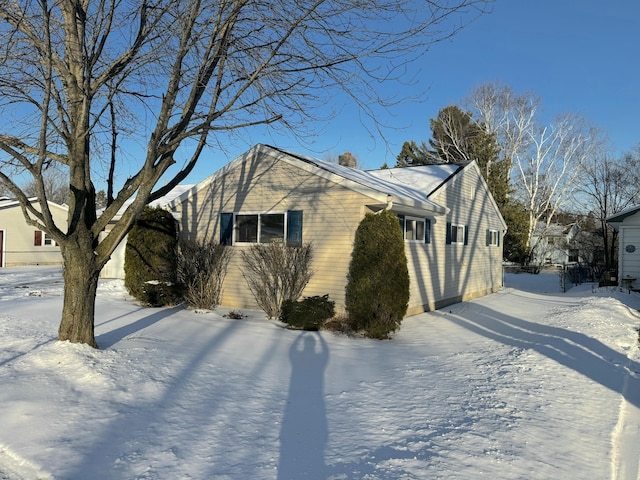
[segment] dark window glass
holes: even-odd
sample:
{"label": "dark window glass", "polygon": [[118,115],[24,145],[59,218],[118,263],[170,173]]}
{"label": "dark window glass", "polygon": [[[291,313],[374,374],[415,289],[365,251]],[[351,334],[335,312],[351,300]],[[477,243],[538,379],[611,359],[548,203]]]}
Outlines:
{"label": "dark window glass", "polygon": [[283,212],[279,214],[260,214],[260,243],[274,243],[278,242],[281,243],[284,241],[285,223],[285,216]]}
{"label": "dark window glass", "polygon": [[258,214],[254,215],[236,215],[237,238],[237,242],[257,243],[258,239]]}

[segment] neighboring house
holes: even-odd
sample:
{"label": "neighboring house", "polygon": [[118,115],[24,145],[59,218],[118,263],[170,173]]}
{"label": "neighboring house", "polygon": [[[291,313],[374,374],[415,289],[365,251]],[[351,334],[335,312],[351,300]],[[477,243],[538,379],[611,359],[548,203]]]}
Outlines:
{"label": "neighboring house", "polygon": [[618,239],[619,250],[618,261],[618,282],[620,286],[631,288],[640,288],[640,204],[626,209],[607,218],[607,222],[612,225],[613,228],[619,232]]}
{"label": "neighboring house", "polygon": [[223,288],[221,306],[256,308],[256,303],[244,280],[241,253],[255,243],[286,242],[292,244],[313,243],[313,277],[303,292],[303,296],[329,294],[339,310],[344,310],[345,289],[356,229],[366,213],[388,209],[397,214],[403,230],[411,284],[408,314],[414,314],[494,292],[502,287],[502,239],[506,230],[506,225],[475,162],[464,165],[447,164],[372,171],[363,171],[291,153],[265,145],[257,145],[167,205],[180,222],[181,234],[192,238],[214,239],[234,249]]}
{"label": "neighboring house", "polygon": [[[124,278],[125,251],[126,247],[127,237],[125,237],[117,247],[106,264],[103,268],[100,274],[100,278]],[[149,207],[165,207],[173,200],[187,190],[193,187],[193,185],[178,185],[166,195],[150,203]],[[120,218],[125,209],[134,201],[130,198],[123,206],[115,216],[108,226],[105,232],[101,235],[100,239],[104,238],[105,235]],[[97,212],[100,214],[102,210]]]}
{"label": "neighboring house", "polygon": [[[55,265],[62,264],[62,258],[59,247],[56,243],[47,233],[27,224],[20,205],[18,201],[4,197],[0,197],[0,267],[6,267],[26,265]],[[57,225],[66,225],[68,209],[66,206],[49,202],[50,209]],[[35,198],[29,199],[36,209],[41,210]]]}
{"label": "neighboring house", "polygon": [[576,239],[580,231],[577,223],[566,225],[552,223],[547,226],[546,222],[537,222],[531,241],[533,248],[531,262],[537,265],[564,265],[568,263],[576,263],[581,261],[580,254]]}

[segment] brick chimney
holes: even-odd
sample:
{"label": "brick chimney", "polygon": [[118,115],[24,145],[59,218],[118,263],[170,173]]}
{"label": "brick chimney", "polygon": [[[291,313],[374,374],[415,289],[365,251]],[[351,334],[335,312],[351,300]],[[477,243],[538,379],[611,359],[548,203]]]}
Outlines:
{"label": "brick chimney", "polygon": [[338,162],[340,165],[352,168],[356,168],[357,164],[357,161],[355,157],[349,152],[345,152],[343,155],[339,155],[338,160]]}

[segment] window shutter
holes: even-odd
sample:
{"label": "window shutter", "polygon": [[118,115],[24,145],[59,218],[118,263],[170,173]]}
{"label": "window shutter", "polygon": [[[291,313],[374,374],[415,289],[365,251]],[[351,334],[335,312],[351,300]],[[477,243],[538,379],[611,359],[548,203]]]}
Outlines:
{"label": "window shutter", "polygon": [[486,246],[490,246],[491,244],[491,232],[488,228],[486,231]]}
{"label": "window shutter", "polygon": [[425,220],[425,243],[430,245],[431,241],[431,221],[428,217]]}
{"label": "window shutter", "polygon": [[233,213],[220,213],[220,245],[232,245],[233,233]]}
{"label": "window shutter", "polygon": [[446,243],[447,245],[451,244],[451,230],[452,226],[450,222],[447,222],[446,225]]}
{"label": "window shutter", "polygon": [[468,226],[464,226],[464,245],[468,245]]}
{"label": "window shutter", "polygon": [[42,246],[42,231],[36,230],[34,233],[34,246]]}
{"label": "window shutter", "polygon": [[399,223],[402,234],[403,239],[404,239],[405,233],[405,216],[403,215],[398,215]]}
{"label": "window shutter", "polygon": [[498,229],[497,234],[497,246],[500,247],[500,237],[501,233]]}
{"label": "window shutter", "polygon": [[287,213],[287,245],[294,246],[302,246],[303,210],[289,210]]}

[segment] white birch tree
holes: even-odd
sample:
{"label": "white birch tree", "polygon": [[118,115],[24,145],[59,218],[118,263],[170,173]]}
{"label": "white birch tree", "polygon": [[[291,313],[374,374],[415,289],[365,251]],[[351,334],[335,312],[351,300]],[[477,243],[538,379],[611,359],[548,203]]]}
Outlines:
{"label": "white birch tree", "polygon": [[547,126],[540,119],[540,98],[532,93],[516,94],[511,87],[496,83],[488,83],[476,88],[465,102],[488,131],[496,135],[503,156],[508,162],[514,197],[524,205],[528,219],[525,247],[530,254],[535,247],[531,242],[537,222],[544,222],[537,238],[543,238],[553,220],[554,216],[570,197],[575,188],[582,164],[593,154],[598,143],[596,131],[582,118],[573,114],[560,115]]}
{"label": "white birch tree", "polygon": [[515,172],[513,177],[517,194],[527,210],[529,223],[526,246],[531,253],[536,246],[531,240],[537,224],[541,222],[542,228],[536,233],[539,240],[544,237],[559,210],[571,198],[584,163],[592,154],[595,140],[593,130],[586,127],[583,120],[573,115],[564,115],[559,117],[549,126],[537,127],[526,132],[529,143],[523,142],[523,148],[516,152],[513,159]]}

